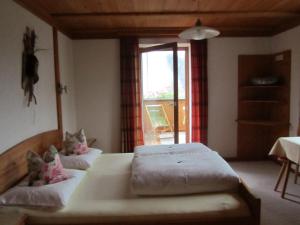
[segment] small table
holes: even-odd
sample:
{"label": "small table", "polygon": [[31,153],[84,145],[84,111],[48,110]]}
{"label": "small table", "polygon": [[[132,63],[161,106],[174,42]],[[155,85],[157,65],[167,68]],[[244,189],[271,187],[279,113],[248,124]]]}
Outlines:
{"label": "small table", "polygon": [[282,198],[284,197],[291,168],[292,163],[296,164],[295,177],[295,178],[294,182],[297,183],[297,179],[298,175],[300,160],[300,137],[282,137],[277,140],[271,150],[269,154],[270,155],[274,155],[278,157],[283,160],[283,162],[276,184],[274,190],[276,191],[279,185],[284,173],[285,173],[284,183],[282,192],[281,196]]}

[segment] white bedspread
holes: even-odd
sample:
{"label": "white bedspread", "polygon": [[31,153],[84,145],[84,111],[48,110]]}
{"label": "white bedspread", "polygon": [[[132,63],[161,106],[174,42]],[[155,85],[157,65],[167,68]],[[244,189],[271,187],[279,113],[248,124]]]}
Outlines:
{"label": "white bedspread", "polygon": [[165,145],[149,146],[139,146],[135,148],[134,158],[132,163],[131,188],[133,193],[139,195],[166,195],[185,194],[214,192],[225,191],[234,191],[238,187],[239,181],[239,177],[222,157],[219,156],[217,152],[211,150],[202,144],[196,143],[190,144]]}

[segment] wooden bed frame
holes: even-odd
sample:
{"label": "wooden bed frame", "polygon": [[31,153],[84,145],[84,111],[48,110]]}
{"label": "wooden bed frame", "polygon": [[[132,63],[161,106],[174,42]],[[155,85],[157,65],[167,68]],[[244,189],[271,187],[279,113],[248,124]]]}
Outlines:
{"label": "wooden bed frame", "polygon": [[30,138],[25,140],[9,149],[0,155],[0,194],[2,193],[15,184],[26,175],[28,171],[27,166],[26,156],[27,152],[31,150],[40,154],[47,150],[50,145],[54,145],[60,149],[61,147],[61,135],[59,130],[54,130],[46,132],[34,136]]}
{"label": "wooden bed frame", "polygon": [[[61,132],[58,130],[53,130],[36,135],[16,145],[0,155],[0,194],[2,193],[15,184],[27,174],[27,168],[26,155],[29,150],[31,150],[41,154],[48,149],[51,144],[55,145],[59,150],[61,147]],[[143,225],[158,225],[156,224],[165,225],[179,225],[183,224],[196,225],[260,225],[260,206],[261,204],[260,199],[256,198],[248,189],[244,183],[240,183],[239,192],[242,198],[246,201],[251,213],[250,217],[235,219],[224,219],[216,221],[203,221],[203,219],[199,220],[196,215],[191,218],[182,217],[181,219],[172,220],[165,221],[163,218],[156,221],[147,221],[143,222]],[[122,221],[122,224],[127,225],[137,225],[141,222],[127,221]],[[120,223],[113,222],[115,223],[99,223],[96,225],[120,225]],[[91,224],[86,224],[82,221],[84,225],[93,225]]]}

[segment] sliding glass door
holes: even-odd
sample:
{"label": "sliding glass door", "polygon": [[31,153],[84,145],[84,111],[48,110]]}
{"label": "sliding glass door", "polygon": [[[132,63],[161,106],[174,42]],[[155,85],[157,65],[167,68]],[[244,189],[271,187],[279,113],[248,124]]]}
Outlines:
{"label": "sliding glass door", "polygon": [[[186,65],[185,61],[187,52],[178,50],[177,43],[172,43],[170,44],[160,45],[141,49],[141,69],[142,87],[143,109],[143,122],[144,140],[146,145],[161,144],[186,143],[187,137],[187,133],[188,107],[186,99],[186,70]],[[182,57],[184,60],[179,62]]]}

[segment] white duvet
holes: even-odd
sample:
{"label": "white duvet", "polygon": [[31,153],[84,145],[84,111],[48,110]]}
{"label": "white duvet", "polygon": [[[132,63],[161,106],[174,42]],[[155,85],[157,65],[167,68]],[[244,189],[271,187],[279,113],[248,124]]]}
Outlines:
{"label": "white duvet", "polygon": [[193,143],[191,144],[159,145],[155,146],[139,146],[135,148],[134,157],[132,163],[131,188],[133,193],[139,195],[168,195],[185,194],[214,192],[233,191],[237,189],[239,182],[239,177],[222,157],[219,156],[217,152],[211,150],[207,147],[199,143]]}

